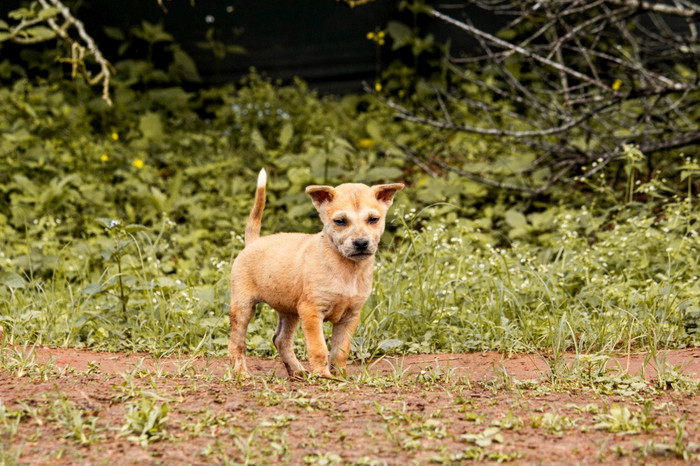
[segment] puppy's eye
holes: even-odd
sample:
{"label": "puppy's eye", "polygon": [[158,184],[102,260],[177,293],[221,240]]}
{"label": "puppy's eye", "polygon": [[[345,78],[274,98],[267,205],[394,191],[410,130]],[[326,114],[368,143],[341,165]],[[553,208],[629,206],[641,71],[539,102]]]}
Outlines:
{"label": "puppy's eye", "polygon": [[379,221],[379,217],[371,216],[370,218],[369,216],[368,223],[371,224],[375,224]]}
{"label": "puppy's eye", "polygon": [[334,223],[338,226],[346,226],[347,224],[347,220],[343,218],[339,219],[334,220]]}

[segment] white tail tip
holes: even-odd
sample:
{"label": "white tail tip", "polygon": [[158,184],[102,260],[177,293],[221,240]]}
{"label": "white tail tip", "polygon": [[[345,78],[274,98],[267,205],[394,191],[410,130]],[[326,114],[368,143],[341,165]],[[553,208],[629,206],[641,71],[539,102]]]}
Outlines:
{"label": "white tail tip", "polygon": [[263,167],[259,173],[257,183],[257,187],[265,187],[267,178],[265,169]]}

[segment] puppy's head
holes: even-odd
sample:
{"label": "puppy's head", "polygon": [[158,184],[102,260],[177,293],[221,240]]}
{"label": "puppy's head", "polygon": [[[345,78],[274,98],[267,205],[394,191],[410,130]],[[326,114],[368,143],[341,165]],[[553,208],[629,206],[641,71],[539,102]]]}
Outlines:
{"label": "puppy's head", "polygon": [[310,186],[306,187],[306,193],[310,195],[324,225],[324,231],[340,254],[352,260],[359,261],[372,257],[376,253],[381,235],[384,231],[386,214],[397,191],[403,189],[404,185],[399,183],[376,185],[370,187],[363,184],[341,184],[337,187],[323,186]]}

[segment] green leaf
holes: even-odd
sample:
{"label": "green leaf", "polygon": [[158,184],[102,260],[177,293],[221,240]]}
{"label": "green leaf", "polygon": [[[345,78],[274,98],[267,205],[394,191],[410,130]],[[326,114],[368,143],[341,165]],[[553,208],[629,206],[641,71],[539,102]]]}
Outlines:
{"label": "green leaf", "polygon": [[162,24],[153,24],[143,20],[141,27],[134,28],[132,31],[133,35],[143,40],[152,44],[158,42],[172,42],[174,37],[165,31]]}
{"label": "green leaf", "polygon": [[266,148],[266,142],[259,130],[256,127],[251,134],[251,140],[255,148],[260,152],[265,152]]}
{"label": "green leaf", "polygon": [[393,41],[392,50],[395,50],[410,44],[411,43],[412,33],[410,28],[406,24],[396,21],[389,21],[387,28],[388,33],[392,37]]}
{"label": "green leaf", "polygon": [[403,346],[405,342],[401,340],[397,339],[385,339],[378,343],[378,348],[384,351],[388,351],[395,350]]}
{"label": "green leaf", "polygon": [[313,209],[312,204],[310,203],[308,204],[303,204],[297,205],[291,208],[288,213],[289,218],[293,219],[299,217],[308,215]]}
{"label": "green leaf", "polygon": [[131,224],[124,227],[124,231],[127,233],[132,234],[138,232],[144,231],[148,231],[149,230],[146,226],[139,224]]}
{"label": "green leaf", "polygon": [[160,276],[162,277],[157,277],[156,282],[159,288],[174,290],[179,290],[186,289],[185,285],[177,282],[177,281],[170,277],[164,276]]}
{"label": "green leaf", "polygon": [[282,127],[279,137],[279,144],[282,149],[286,148],[289,144],[294,134],[294,128],[291,123],[287,122]]}
{"label": "green leaf", "polygon": [[159,89],[155,89],[148,91],[147,95],[154,102],[167,108],[173,110],[178,110],[186,107],[189,101],[192,97],[192,94],[186,92],[180,87],[168,87],[170,88]]}
{"label": "green leaf", "polygon": [[527,227],[527,220],[524,214],[514,209],[511,209],[505,212],[505,220],[508,225],[512,228],[522,228]]}
{"label": "green leaf", "polygon": [[99,217],[100,218],[95,218],[94,221],[99,224],[108,229],[112,229],[117,227],[121,224],[118,220],[109,218]]}
{"label": "green leaf", "polygon": [[145,139],[153,141],[157,141],[161,140],[164,134],[160,115],[153,112],[147,112],[139,118],[139,128]]}
{"label": "green leaf", "polygon": [[60,9],[53,7],[47,7],[49,8],[44,8],[40,10],[37,17],[43,20],[49,19],[54,17],[60,13]]}
{"label": "green leaf", "polygon": [[13,10],[8,13],[8,17],[17,20],[19,20],[32,18],[36,15],[33,11],[27,8],[18,8],[20,9]]}
{"label": "green leaf", "polygon": [[44,26],[37,26],[29,28],[23,31],[27,34],[32,38],[42,40],[48,40],[52,38],[56,35],[54,31],[48,27]]}
{"label": "green leaf", "polygon": [[371,120],[366,124],[365,129],[370,137],[376,141],[379,141],[383,139],[382,134],[381,127],[379,123],[375,120]]}
{"label": "green leaf", "polygon": [[398,168],[392,167],[377,167],[370,169],[367,173],[366,178],[372,180],[376,180],[377,183],[385,183],[389,181],[403,176],[404,172]]}
{"label": "green leaf", "polygon": [[0,272],[0,283],[12,289],[20,289],[26,287],[26,283],[24,279],[19,275],[13,272]]}
{"label": "green leaf", "polygon": [[503,29],[499,31],[498,30],[497,37],[509,41],[514,39],[517,35],[516,31],[513,29]]}
{"label": "green leaf", "polygon": [[105,283],[100,281],[96,282],[89,283],[83,290],[83,295],[93,296],[100,293],[100,292],[104,291],[105,287]]}
{"label": "green leaf", "polygon": [[228,317],[209,317],[201,320],[200,323],[203,327],[216,328],[218,327],[223,328],[228,327],[229,323]]}
{"label": "green leaf", "polygon": [[175,73],[172,73],[183,78],[184,80],[192,82],[201,82],[201,77],[199,74],[195,63],[191,56],[184,51],[178,46],[172,45],[170,49],[173,55],[173,61],[170,68]]}
{"label": "green leaf", "polygon": [[126,40],[126,38],[122,30],[118,28],[114,27],[107,26],[103,26],[103,31],[107,37],[118,41],[122,41]]}

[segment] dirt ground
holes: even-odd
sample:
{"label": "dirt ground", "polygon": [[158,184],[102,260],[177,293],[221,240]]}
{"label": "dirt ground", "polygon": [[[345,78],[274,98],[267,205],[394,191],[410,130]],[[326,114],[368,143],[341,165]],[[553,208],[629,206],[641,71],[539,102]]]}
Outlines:
{"label": "dirt ground", "polygon": [[346,378],[334,380],[288,380],[280,361],[249,357],[248,365],[254,377],[241,381],[232,376],[226,359],[178,357],[153,359],[147,355],[92,352],[83,350],[36,348],[33,355],[21,357],[19,351],[6,353],[0,377],[0,464],[413,464],[452,464],[495,461],[517,464],[653,464],[700,463],[700,401],[698,383],[700,376],[700,349],[673,350],[664,354],[667,369],[659,374],[652,364],[644,364],[646,354],[634,354],[602,363],[596,358],[553,379],[548,364],[541,356],[489,353],[422,355],[385,358],[371,363],[351,365]]}

